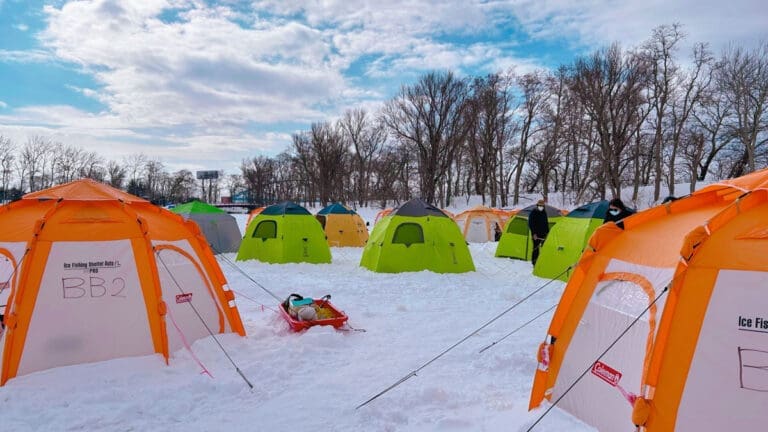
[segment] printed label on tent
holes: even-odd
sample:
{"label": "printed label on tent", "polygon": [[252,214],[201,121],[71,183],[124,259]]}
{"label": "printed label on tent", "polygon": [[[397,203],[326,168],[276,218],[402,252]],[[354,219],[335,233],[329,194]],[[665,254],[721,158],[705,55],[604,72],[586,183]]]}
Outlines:
{"label": "printed label on tent", "polygon": [[79,270],[85,273],[99,273],[99,269],[117,269],[121,267],[120,261],[115,259],[110,260],[92,261],[64,262],[63,265],[64,270]]}
{"label": "printed label on tent", "polygon": [[191,301],[192,297],[192,293],[191,292],[189,293],[185,293],[176,295],[176,303],[186,303]]}
{"label": "printed label on tent", "polygon": [[746,317],[739,315],[738,320],[738,329],[744,331],[751,331],[768,333],[768,319],[759,316],[751,317]]}
{"label": "printed label on tent", "polygon": [[603,363],[598,361],[593,366],[591,370],[592,374],[596,376],[606,382],[612,386],[617,386],[622,376],[620,372]]}

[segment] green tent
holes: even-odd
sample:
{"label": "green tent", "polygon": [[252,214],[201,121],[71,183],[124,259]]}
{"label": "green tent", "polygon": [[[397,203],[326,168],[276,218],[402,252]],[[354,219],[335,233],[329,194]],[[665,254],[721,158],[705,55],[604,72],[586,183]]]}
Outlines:
{"label": "green tent", "polygon": [[576,263],[580,257],[591,235],[598,226],[602,225],[608,206],[608,201],[603,200],[585,205],[571,211],[553,227],[542,247],[541,251],[532,274],[545,278],[567,281],[572,271],[567,269]]}
{"label": "green tent", "polygon": [[279,204],[267,207],[251,221],[247,228],[236,258],[238,261],[254,259],[270,263],[305,262],[314,263],[331,263],[331,253],[322,226],[314,216],[303,207],[290,201]]}
{"label": "green tent", "polygon": [[[509,220],[505,226],[495,252],[495,257],[505,257],[526,260],[531,260],[533,245],[532,240],[528,226],[528,215],[536,208],[535,204],[522,209]],[[545,204],[545,211],[547,214],[550,231],[555,224],[561,219],[562,215],[561,210]]]}
{"label": "green tent", "polygon": [[376,272],[393,273],[428,270],[439,273],[461,273],[475,270],[471,255],[465,240],[455,222],[438,208],[426,203],[420,199],[413,199],[402,205],[376,224],[365,247],[359,265]]}
{"label": "green tent", "polygon": [[196,222],[214,253],[226,253],[235,252],[239,250],[241,239],[241,234],[236,219],[222,210],[212,205],[198,201],[193,201],[174,207],[171,211],[180,215],[186,219]]}

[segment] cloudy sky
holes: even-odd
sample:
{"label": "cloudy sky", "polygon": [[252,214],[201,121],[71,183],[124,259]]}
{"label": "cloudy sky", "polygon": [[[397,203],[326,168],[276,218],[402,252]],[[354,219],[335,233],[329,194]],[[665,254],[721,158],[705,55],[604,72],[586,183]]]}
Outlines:
{"label": "cloudy sky", "polygon": [[66,144],[73,144],[115,160],[137,152],[160,160],[170,169],[220,169],[234,174],[243,159],[259,155],[272,156],[289,147],[291,133],[307,129],[312,122],[332,120],[347,108],[362,106],[373,109],[395,94],[401,84],[408,84],[429,70],[451,69],[462,74],[483,74],[513,67],[519,71],[552,67],[571,61],[577,55],[619,40],[626,47],[642,43],[656,25],[680,22],[688,36],[686,44],[706,40],[717,53],[729,43],[751,46],[768,38],[768,0],[269,0],[243,1],[227,0],[116,0],[74,1],[0,0],[0,134],[22,144],[30,136],[41,135]]}

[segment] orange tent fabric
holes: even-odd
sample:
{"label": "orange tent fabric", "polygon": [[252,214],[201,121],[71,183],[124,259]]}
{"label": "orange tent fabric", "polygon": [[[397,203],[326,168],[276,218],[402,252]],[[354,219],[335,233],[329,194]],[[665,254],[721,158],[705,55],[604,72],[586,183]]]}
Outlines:
{"label": "orange tent fabric", "polygon": [[454,219],[459,226],[466,241],[477,243],[491,242],[495,240],[495,226],[497,226],[500,233],[505,223],[501,216],[490,208],[480,205],[464,211],[455,216]]}
{"label": "orange tent fabric", "polygon": [[250,223],[254,217],[261,213],[266,207],[267,206],[261,206],[263,207],[258,207],[250,211],[245,226],[247,227]]}
{"label": "orange tent fabric", "polygon": [[[630,426],[632,407],[618,389],[639,393],[643,381],[647,378],[649,360],[665,305],[665,297],[655,300],[673,278],[681,251],[690,233],[703,223],[732,205],[743,192],[742,188],[759,182],[736,179],[715,186],[711,185],[689,196],[638,213],[624,220],[624,231],[613,224],[603,225],[596,230],[565,288],[540,351],[541,360],[535,375],[529,408],[535,408],[546,398],[559,398],[581,373],[593,366],[597,358],[637,316],[642,317],[601,360],[600,370],[588,373],[557,405],[600,430],[620,430]],[[605,380],[608,374],[617,381],[610,384]],[[768,169],[761,174],[768,180]]]}
{"label": "orange tent fabric", "polygon": [[635,421],[650,432],[697,430],[765,430],[768,419],[765,396],[768,391],[768,298],[768,258],[766,254],[768,242],[768,192],[763,184],[755,184],[761,188],[740,199],[691,233],[685,241],[681,261],[677,267],[644,380],[642,397],[636,402]]}
{"label": "orange tent fabric", "polygon": [[81,180],[26,195],[20,200],[0,207],[0,254],[13,265],[0,266],[0,279],[8,282],[9,296],[4,312],[5,330],[0,337],[0,385],[16,376],[59,366],[106,360],[112,358],[160,353],[168,360],[170,352],[183,347],[183,340],[192,341],[215,333],[234,332],[245,335],[233,294],[197,225],[147,201],[91,180]]}
{"label": "orange tent fabric", "polygon": [[502,224],[502,228],[504,227],[507,221],[519,211],[519,209],[515,210],[516,209],[507,209],[495,208],[491,208],[491,211],[498,215],[501,219],[503,223]]}
{"label": "orange tent fabric", "polygon": [[382,218],[390,214],[393,210],[393,208],[386,208],[381,210],[377,213],[375,218],[374,225],[378,223],[381,219]]}

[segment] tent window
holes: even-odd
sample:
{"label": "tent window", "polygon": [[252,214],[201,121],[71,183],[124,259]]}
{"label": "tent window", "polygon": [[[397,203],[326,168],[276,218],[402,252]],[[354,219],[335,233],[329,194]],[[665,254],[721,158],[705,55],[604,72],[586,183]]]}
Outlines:
{"label": "tent window", "polygon": [[522,235],[527,235],[529,230],[528,226],[528,222],[527,218],[515,217],[508,224],[507,229],[507,233],[510,233]]}
{"label": "tent window", "polygon": [[424,243],[424,239],[422,227],[418,224],[414,223],[402,223],[395,230],[392,242],[394,244],[404,244],[408,245],[416,243]]}
{"label": "tent window", "polygon": [[256,227],[252,236],[254,238],[260,238],[264,239],[277,237],[277,226],[276,221],[270,220],[261,221]]}

